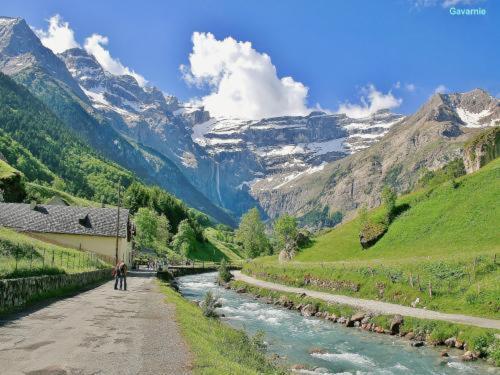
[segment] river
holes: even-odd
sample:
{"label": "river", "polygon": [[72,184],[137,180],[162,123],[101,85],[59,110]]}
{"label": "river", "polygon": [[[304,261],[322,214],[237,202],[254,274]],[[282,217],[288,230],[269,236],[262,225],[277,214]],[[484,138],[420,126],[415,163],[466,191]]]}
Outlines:
{"label": "river", "polygon": [[[450,351],[450,358],[440,358],[438,349],[430,347],[412,348],[406,340],[397,337],[371,333],[315,318],[307,318],[294,311],[261,302],[249,295],[237,293],[218,286],[215,282],[216,273],[197,274],[178,278],[179,288],[184,297],[190,300],[203,300],[205,293],[210,290],[222,300],[222,307],[217,310],[219,314],[225,314],[223,321],[236,328],[245,330],[250,336],[263,330],[268,352],[278,354],[288,365],[303,364],[312,369],[318,367],[325,369],[325,374],[388,374],[416,374],[420,375],[429,374],[498,374],[497,370],[479,362],[471,363],[462,363],[458,357],[462,352],[457,350]],[[321,349],[321,353],[309,353],[314,348]],[[302,373],[318,373],[305,371]]]}

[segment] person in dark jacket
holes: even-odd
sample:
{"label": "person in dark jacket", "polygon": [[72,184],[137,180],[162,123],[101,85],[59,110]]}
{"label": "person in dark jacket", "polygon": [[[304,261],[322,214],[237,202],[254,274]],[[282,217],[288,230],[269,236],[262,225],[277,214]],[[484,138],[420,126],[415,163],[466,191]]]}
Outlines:
{"label": "person in dark jacket", "polygon": [[118,281],[119,283],[119,289],[127,290],[127,282],[126,280],[127,268],[126,264],[122,261],[116,265],[116,266],[114,270],[115,282],[114,289],[117,290],[118,288]]}

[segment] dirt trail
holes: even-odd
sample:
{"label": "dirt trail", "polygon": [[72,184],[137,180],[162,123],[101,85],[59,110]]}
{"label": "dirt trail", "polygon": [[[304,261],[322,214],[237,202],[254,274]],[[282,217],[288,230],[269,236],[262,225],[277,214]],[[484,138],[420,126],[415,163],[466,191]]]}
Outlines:
{"label": "dirt trail", "polygon": [[284,285],[260,280],[243,274],[239,271],[233,271],[236,280],[240,280],[255,286],[278,291],[301,294],[303,293],[311,297],[323,300],[329,302],[342,304],[352,306],[360,310],[392,315],[393,314],[398,314],[411,317],[444,321],[486,328],[491,328],[500,330],[500,320],[482,318],[457,314],[451,314],[418,308],[415,308],[394,304],[372,300],[361,299],[342,295],[337,295],[301,288],[291,287]]}
{"label": "dirt trail", "polygon": [[108,282],[96,288],[62,300],[57,301],[37,310],[25,311],[6,320],[0,320],[0,374],[5,375],[17,374],[38,375],[55,375],[76,374],[80,375],[101,374],[189,374],[191,358],[189,351],[181,335],[174,318],[174,306],[165,303],[164,298],[155,282],[154,274],[140,273],[134,277],[128,277],[128,291],[113,290],[113,282]]}

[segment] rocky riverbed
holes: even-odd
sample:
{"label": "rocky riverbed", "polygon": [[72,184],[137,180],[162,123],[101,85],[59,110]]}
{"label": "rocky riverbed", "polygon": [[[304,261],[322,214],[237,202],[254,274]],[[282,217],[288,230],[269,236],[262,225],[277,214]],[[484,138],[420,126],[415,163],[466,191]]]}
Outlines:
{"label": "rocky riverbed", "polygon": [[[207,291],[212,291],[219,299],[223,306],[216,310],[224,321],[234,327],[244,329],[250,336],[260,331],[264,333],[269,354],[297,373],[360,374],[368,373],[373,374],[484,374],[496,373],[496,369],[491,368],[480,362],[464,362],[461,358],[464,352],[453,347],[446,350],[446,356],[440,356],[442,350],[425,344],[422,340],[412,340],[414,346],[409,345],[409,341],[396,334],[375,334],[368,332],[372,327],[367,314],[334,317],[325,315],[309,304],[303,306],[293,305],[284,297],[279,301],[253,296],[240,289],[239,293],[235,290],[226,289],[215,284],[215,273],[182,277],[177,280],[181,293],[190,300],[201,301]],[[392,328],[396,330],[399,318],[395,317]],[[332,324],[332,320],[344,324]],[[376,333],[377,325],[373,329]]]}

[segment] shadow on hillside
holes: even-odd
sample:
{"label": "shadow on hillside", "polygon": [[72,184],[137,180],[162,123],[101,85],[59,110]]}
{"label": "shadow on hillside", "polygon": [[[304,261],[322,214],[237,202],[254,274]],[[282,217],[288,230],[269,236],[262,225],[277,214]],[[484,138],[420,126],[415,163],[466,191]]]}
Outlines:
{"label": "shadow on hillside", "polygon": [[402,203],[404,204],[397,205],[394,210],[394,218],[396,218],[400,215],[412,207],[407,203]]}

